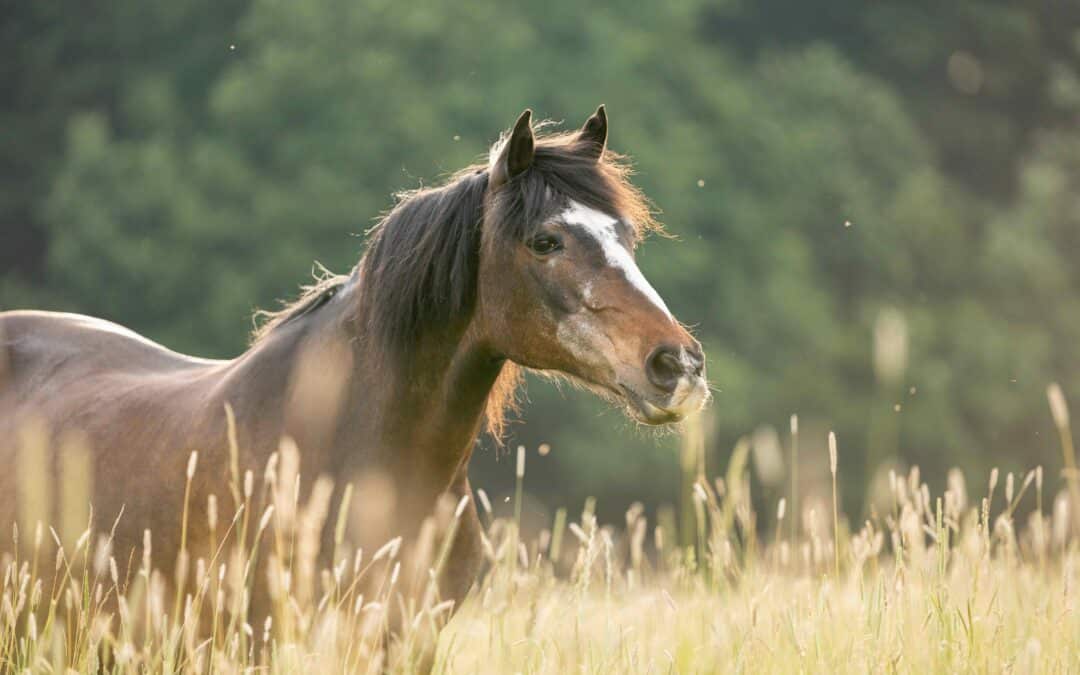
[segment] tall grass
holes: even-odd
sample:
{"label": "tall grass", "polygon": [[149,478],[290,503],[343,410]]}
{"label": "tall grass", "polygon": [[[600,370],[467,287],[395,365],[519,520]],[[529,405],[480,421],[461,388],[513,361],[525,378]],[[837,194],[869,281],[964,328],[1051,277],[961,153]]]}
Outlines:
{"label": "tall grass", "polygon": [[[751,504],[748,442],[737,447],[721,477],[707,478],[699,454],[700,429],[691,428],[683,458],[690,486],[690,533],[672,532],[675,521],[652,523],[640,505],[631,506],[619,527],[598,524],[591,501],[578,517],[559,510],[550,528],[526,539],[519,530],[521,494],[528,485],[524,449],[519,449],[513,517],[495,518],[487,495],[478,490],[487,570],[460,609],[440,596],[434,580],[443,568],[468,500],[441,506],[423,528],[409,560],[399,538],[369,553],[348,547],[349,487],[337,514],[328,513],[332,486],[321,480],[300,500],[297,448],[286,440],[260,478],[232,467],[231,509],[214,499],[205,510],[216,544],[209,552],[188,548],[189,508],[177,516],[182,548],[173,579],[166,580],[154,565],[153,534],[147,531],[139,559],[116,559],[109,530],[85,529],[70,545],[44,522],[15,529],[0,571],[0,672],[39,673],[417,672],[429,667],[437,673],[964,672],[1073,672],[1080,668],[1080,553],[1071,520],[1076,512],[1064,484],[1044,507],[1043,469],[1006,477],[1003,491],[994,470],[984,495],[968,493],[962,474],[950,472],[944,494],[933,496],[917,470],[889,477],[888,509],[856,525],[839,512],[835,477],[842,467],[836,436],[828,437],[831,505],[796,493],[796,483],[777,503],[775,524],[767,537]],[[266,582],[273,607],[268,619],[255,621],[251,599]],[[320,556],[320,533],[329,521],[335,549]],[[1014,518],[1024,499],[1036,501],[1026,522]],[[198,459],[193,454],[184,481],[199,480]]]}

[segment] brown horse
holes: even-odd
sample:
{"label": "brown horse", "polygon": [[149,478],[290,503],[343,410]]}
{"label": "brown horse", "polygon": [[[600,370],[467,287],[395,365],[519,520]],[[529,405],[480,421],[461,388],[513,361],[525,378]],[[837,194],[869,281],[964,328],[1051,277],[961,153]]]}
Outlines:
{"label": "brown horse", "polygon": [[[393,534],[411,536],[442,495],[469,496],[467,464],[482,426],[498,436],[522,366],[573,378],[608,398],[624,403],[632,416],[647,425],[674,422],[702,407],[708,397],[700,345],[676,320],[636,266],[632,252],[643,234],[656,227],[645,198],[629,183],[625,159],[606,149],[607,119],[602,105],[580,131],[536,135],[527,109],[493,148],[488,163],[464,169],[442,186],[407,193],[372,232],[364,255],[350,276],[325,279],[259,330],[249,351],[230,361],[202,360],[174,353],[118,325],[84,316],[28,311],[0,313],[0,512],[0,527],[10,532],[20,475],[14,467],[18,429],[34,420],[55,440],[77,432],[90,450],[91,496],[98,527],[107,527],[123,508],[116,530],[116,557],[124,559],[151,529],[155,560],[174,560],[180,548],[178,521],[184,504],[184,472],[192,450],[200,451],[197,475],[191,486],[190,548],[208,540],[207,497],[228,498],[231,467],[226,407],[234,411],[240,470],[260,470],[285,436],[297,441],[302,477],[328,476],[345,483],[359,475],[378,476],[378,490],[359,488],[354,502],[361,542],[376,546]],[[469,504],[445,570],[444,597],[460,598],[471,584],[480,561],[479,520]],[[391,514],[376,524],[368,513]]]}

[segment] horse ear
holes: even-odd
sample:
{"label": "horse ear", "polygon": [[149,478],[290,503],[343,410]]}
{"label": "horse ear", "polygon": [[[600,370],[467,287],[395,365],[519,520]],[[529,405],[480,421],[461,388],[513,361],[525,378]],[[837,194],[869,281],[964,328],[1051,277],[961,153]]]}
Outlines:
{"label": "horse ear", "polygon": [[494,189],[499,187],[523,172],[531,166],[533,161],[535,143],[531,123],[532,109],[525,109],[517,119],[509,137],[501,145],[497,145],[498,155],[492,159],[490,167],[490,187]]}
{"label": "horse ear", "polygon": [[601,157],[606,147],[608,128],[608,124],[605,106],[601,104],[596,111],[586,122],[580,131],[579,135],[581,139],[587,143],[590,152],[594,154],[597,159]]}

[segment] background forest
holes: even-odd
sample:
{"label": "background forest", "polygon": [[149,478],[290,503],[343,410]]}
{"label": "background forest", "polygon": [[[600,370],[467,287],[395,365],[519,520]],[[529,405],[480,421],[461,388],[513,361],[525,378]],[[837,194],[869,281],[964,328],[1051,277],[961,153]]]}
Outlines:
{"label": "background forest", "polygon": [[[127,325],[174,349],[225,359],[244,350],[254,309],[294,296],[317,260],[336,272],[348,270],[362,252],[364,232],[400,191],[431,183],[478,157],[523,108],[576,127],[602,102],[611,114],[611,147],[635,156],[638,183],[654,201],[674,239],[652,238],[638,253],[642,267],[676,314],[694,325],[706,348],[716,399],[707,414],[707,446],[712,470],[721,467],[739,437],[753,437],[762,499],[791,468],[769,460],[786,451],[789,416],[799,413],[805,495],[826,478],[825,431],[836,429],[841,449],[841,493],[849,512],[859,513],[880,466],[918,464],[933,484],[955,465],[979,482],[992,468],[1060,467],[1060,454],[1044,391],[1053,380],[1080,401],[1080,4],[1072,2],[778,0],[650,3],[400,2],[377,0],[6,1],[0,24],[0,309],[32,307],[92,313]],[[529,447],[528,511],[579,504],[593,494],[609,519],[637,498],[654,505],[679,498],[678,436],[639,430],[593,396],[532,380],[506,445]],[[487,441],[473,459],[474,484],[498,496],[513,483],[513,462]]]}

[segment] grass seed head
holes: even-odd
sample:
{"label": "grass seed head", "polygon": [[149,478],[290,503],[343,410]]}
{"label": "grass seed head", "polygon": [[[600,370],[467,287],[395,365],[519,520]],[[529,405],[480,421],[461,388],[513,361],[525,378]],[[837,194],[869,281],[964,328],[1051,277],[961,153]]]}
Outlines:
{"label": "grass seed head", "polygon": [[1069,413],[1067,403],[1061,386],[1056,382],[1050,384],[1047,389],[1047,395],[1054,423],[1058,429],[1066,429],[1069,425]]}

